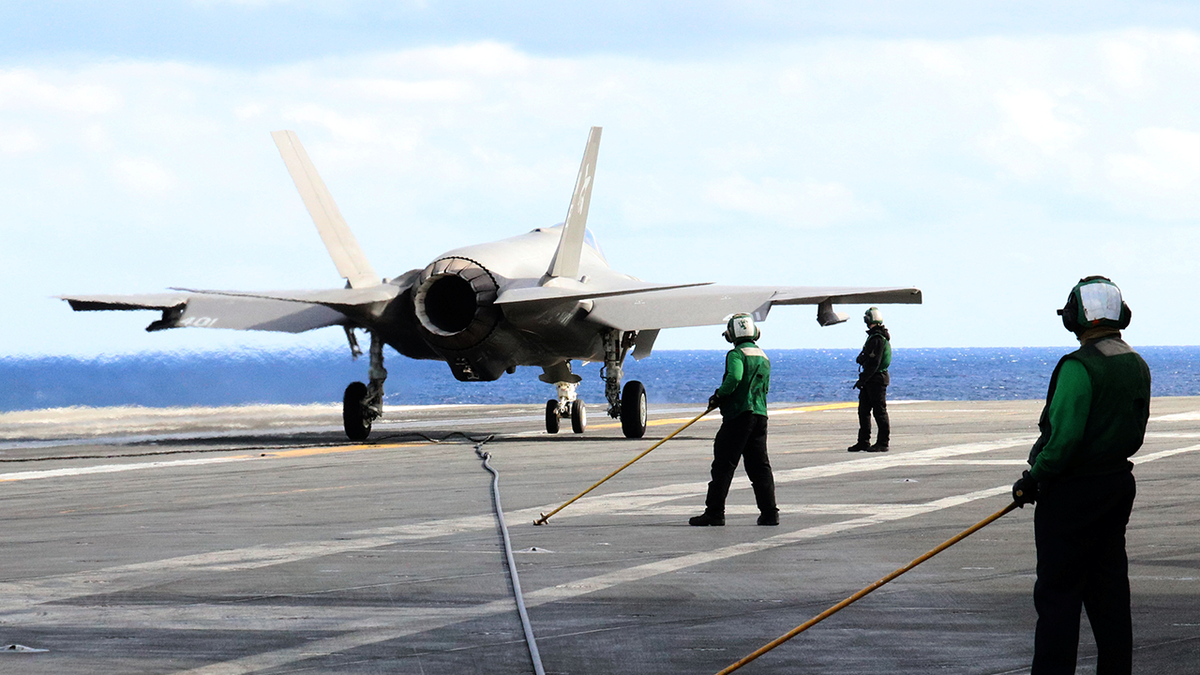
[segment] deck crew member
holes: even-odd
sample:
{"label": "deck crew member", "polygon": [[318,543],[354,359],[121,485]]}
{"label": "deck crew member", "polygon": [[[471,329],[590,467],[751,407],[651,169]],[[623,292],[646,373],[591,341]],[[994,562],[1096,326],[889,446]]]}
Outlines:
{"label": "deck crew member", "polygon": [[770,360],[755,342],[761,334],[750,314],[734,314],[728,321],[723,336],[735,346],[726,355],[724,378],[709,402],[710,408],[719,407],[724,420],[714,440],[714,456],[704,513],[689,519],[689,524],[695,526],[724,525],[725,503],[729,487],[740,459],[744,459],[745,470],[751,482],[759,512],[758,525],[778,525],[778,510],[775,499],[773,476],[767,452],[767,414],[766,401],[770,378]]}
{"label": "deck crew member", "polygon": [[[860,367],[860,373],[853,387],[859,390],[859,402],[858,409],[859,429],[856,443],[846,449],[850,451],[888,452],[890,439],[890,423],[886,406],[886,391],[890,381],[888,370],[891,360],[890,334],[884,324],[878,307],[870,307],[864,314],[864,321],[867,327],[867,338],[861,351],[856,360]],[[878,427],[878,433],[874,446],[870,442],[872,414]]]}
{"label": "deck crew member", "polygon": [[1064,326],[1075,334],[1082,347],[1061,358],[1051,377],[1046,404],[1039,420],[1040,436],[1030,452],[1030,467],[1013,486],[1013,499],[1020,505],[1037,502],[1034,518],[1037,570],[1033,601],[1038,612],[1031,675],[1075,673],[1081,608],[1085,608],[1097,643],[1097,675],[1128,675],[1132,668],[1132,631],[1125,533],[1135,496],[1135,482],[1128,458],[1142,446],[1149,410],[1151,375],[1145,362],[1121,337],[1120,330],[1128,326],[1131,314],[1118,287],[1105,277],[1093,276],[1081,280],[1071,291],[1064,309],[1059,310]]}

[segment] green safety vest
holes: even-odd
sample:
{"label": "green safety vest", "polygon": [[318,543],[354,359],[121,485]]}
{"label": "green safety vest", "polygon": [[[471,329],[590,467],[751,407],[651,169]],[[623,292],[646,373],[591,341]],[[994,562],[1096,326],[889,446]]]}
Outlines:
{"label": "green safety vest", "polygon": [[770,361],[766,354],[752,341],[748,340],[737,344],[726,355],[725,374],[717,393],[721,400],[721,412],[724,417],[733,417],[748,411],[763,416],[767,416],[766,399],[769,390],[770,370]]}
{"label": "green safety vest", "polygon": [[[1029,459],[1035,478],[1041,479],[1068,475],[1096,475],[1123,470],[1128,467],[1128,460],[1142,445],[1149,412],[1151,375],[1145,361],[1120,338],[1107,338],[1090,343],[1063,357],[1056,367],[1050,382],[1046,403],[1038,425],[1042,434],[1031,450]],[[1091,397],[1086,419],[1067,419],[1067,426],[1083,430],[1079,433],[1055,436],[1050,419],[1050,413],[1063,364],[1070,360],[1076,361],[1085,367],[1091,387]]]}

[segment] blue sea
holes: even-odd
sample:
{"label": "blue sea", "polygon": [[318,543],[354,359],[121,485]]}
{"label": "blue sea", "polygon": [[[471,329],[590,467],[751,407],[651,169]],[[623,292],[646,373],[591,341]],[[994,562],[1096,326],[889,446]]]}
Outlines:
{"label": "blue sea", "polygon": [[[215,406],[272,403],[291,404],[338,403],[348,382],[366,379],[367,359],[352,361],[345,350],[127,356],[87,359],[59,357],[0,358],[0,412],[72,406]],[[965,400],[1044,399],[1051,371],[1066,347],[1044,348],[895,348],[888,399]],[[386,402],[393,405],[460,403],[540,403],[554,396],[554,388],[537,380],[539,368],[521,368],[493,383],[456,382],[445,363],[407,360],[389,351]],[[771,401],[828,402],[856,400],[856,349],[772,350]],[[645,383],[651,404],[704,402],[713,391],[723,371],[724,350],[658,351],[644,361],[627,360],[624,377]],[[1200,347],[1138,347],[1152,370],[1154,396],[1200,395]],[[598,363],[575,368],[584,379],[578,395],[597,406],[604,403],[604,388]]]}

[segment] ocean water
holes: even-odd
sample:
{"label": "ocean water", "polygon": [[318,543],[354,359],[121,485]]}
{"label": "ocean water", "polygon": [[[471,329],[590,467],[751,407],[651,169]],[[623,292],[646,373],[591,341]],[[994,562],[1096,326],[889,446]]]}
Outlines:
{"label": "ocean water", "polygon": [[[93,359],[54,357],[0,358],[0,412],[72,406],[210,406],[273,403],[298,404],[340,402],[346,383],[366,379],[367,359],[352,360],[344,350],[326,351],[122,356]],[[1055,364],[1067,348],[894,349],[889,399],[964,400],[1043,399]],[[464,383],[456,381],[444,363],[408,360],[388,351],[387,404],[482,403],[540,403],[554,396],[554,388],[537,380],[540,368],[521,368],[493,383]],[[856,349],[769,350],[772,361],[771,401],[828,402],[856,400],[857,393],[851,386],[857,377]],[[627,360],[624,380],[637,379],[646,385],[651,404],[704,402],[714,390],[723,372],[724,350],[658,351],[644,361]],[[1200,395],[1200,347],[1138,347],[1152,370],[1154,396]],[[605,401],[598,363],[575,368],[583,378],[578,395],[599,409]]]}

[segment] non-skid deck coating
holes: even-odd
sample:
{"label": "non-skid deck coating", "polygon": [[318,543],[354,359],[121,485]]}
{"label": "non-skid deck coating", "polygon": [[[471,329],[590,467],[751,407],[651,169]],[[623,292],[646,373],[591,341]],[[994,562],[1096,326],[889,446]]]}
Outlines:
{"label": "non-skid deck coating", "polygon": [[[52,411],[0,414],[0,645],[23,645],[47,652],[0,651],[0,673],[532,673],[511,593],[489,494],[490,477],[475,456],[473,439],[489,441],[534,631],[547,673],[714,673],[1006,505],[1036,430],[1040,402],[894,402],[892,452],[849,455],[857,421],[851,405],[773,405],[769,443],[782,513],[780,527],[757,527],[750,487],[741,474],[731,490],[726,527],[689,528],[686,517],[701,512],[716,421],[707,417],[541,527],[531,521],[581,491],[699,412],[694,406],[654,410],[646,439],[624,440],[616,423],[594,414],[587,434],[545,435],[540,406],[426,407],[393,410],[366,445],[345,442],[335,407]],[[1032,509],[1018,510],[741,670],[746,673],[1026,673],[1032,646]],[[1200,673],[1200,398],[1154,399],[1147,442],[1137,457],[1138,496],[1128,535],[1135,633],[1135,673]],[[1093,673],[1095,651],[1084,619],[1080,673]]]}

